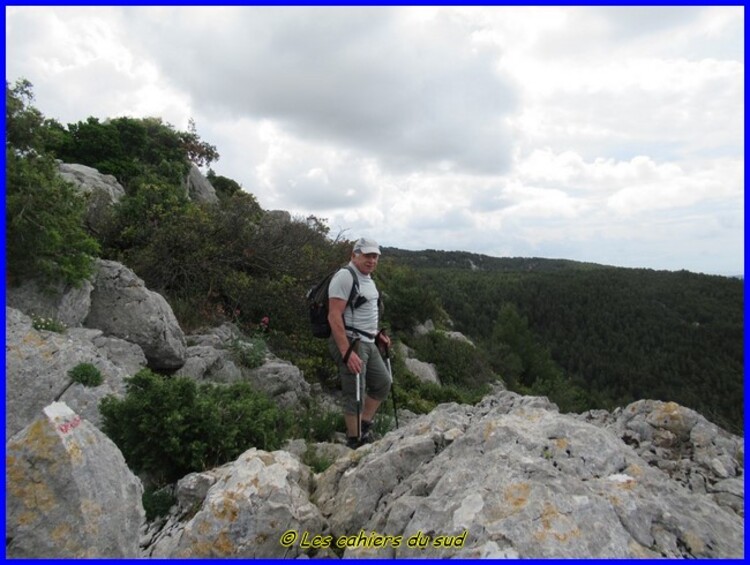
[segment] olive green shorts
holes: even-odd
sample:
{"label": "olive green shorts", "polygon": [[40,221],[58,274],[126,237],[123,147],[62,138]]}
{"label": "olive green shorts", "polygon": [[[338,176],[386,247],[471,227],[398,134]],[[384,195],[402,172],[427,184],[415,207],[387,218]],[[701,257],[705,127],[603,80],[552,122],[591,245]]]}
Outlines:
{"label": "olive green shorts", "polygon": [[[391,379],[384,361],[376,344],[359,341],[354,349],[362,360],[364,368],[360,376],[360,397],[363,403],[365,393],[373,399],[381,401],[386,399],[391,387]],[[339,369],[343,394],[343,408],[345,414],[357,414],[356,387],[356,375],[351,372],[343,361],[343,358],[333,339],[329,339],[329,350]]]}

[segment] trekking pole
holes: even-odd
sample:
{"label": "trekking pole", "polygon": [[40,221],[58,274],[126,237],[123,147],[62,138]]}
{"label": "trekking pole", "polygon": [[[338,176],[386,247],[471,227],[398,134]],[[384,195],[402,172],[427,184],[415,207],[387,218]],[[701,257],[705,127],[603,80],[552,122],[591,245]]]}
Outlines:
{"label": "trekking pole", "polygon": [[357,439],[361,441],[361,388],[360,390],[361,379],[360,372],[356,372],[356,392],[357,414]]}
{"label": "trekking pole", "polygon": [[390,349],[386,347],[386,361],[389,374],[391,382],[391,391],[393,406],[396,428],[397,429],[399,428],[397,410],[395,390],[395,384],[393,379],[390,356]]}

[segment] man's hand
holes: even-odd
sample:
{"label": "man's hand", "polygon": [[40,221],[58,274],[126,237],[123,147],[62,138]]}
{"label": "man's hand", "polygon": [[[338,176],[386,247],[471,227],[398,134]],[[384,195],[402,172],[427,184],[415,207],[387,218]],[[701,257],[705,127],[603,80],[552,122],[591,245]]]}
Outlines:
{"label": "man's hand", "polygon": [[361,373],[363,364],[361,359],[355,351],[352,351],[347,362],[347,368],[354,374]]}
{"label": "man's hand", "polygon": [[385,330],[381,330],[378,334],[376,338],[376,342],[382,354],[387,355],[391,345],[390,337],[386,334]]}

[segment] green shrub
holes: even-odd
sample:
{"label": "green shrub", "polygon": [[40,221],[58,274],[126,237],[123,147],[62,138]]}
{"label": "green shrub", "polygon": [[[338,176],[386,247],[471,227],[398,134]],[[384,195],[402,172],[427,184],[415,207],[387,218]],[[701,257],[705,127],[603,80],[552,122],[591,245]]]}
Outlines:
{"label": "green shrub", "polygon": [[177,131],[170,124],[166,124],[159,118],[140,118],[120,117],[100,122],[98,118],[90,117],[84,121],[68,124],[67,130],[56,123],[48,126],[56,134],[47,136],[45,148],[64,161],[84,164],[95,168],[105,174],[112,174],[128,190],[145,175],[170,184],[179,184],[188,172],[190,160],[200,166],[216,161],[219,156],[214,146],[201,141],[192,123],[188,132]]}
{"label": "green shrub", "polygon": [[407,266],[397,264],[391,259],[386,257],[380,265],[377,273],[379,289],[385,298],[385,317],[394,331],[410,330],[418,323],[430,319],[440,326],[447,319],[447,315],[442,308],[440,299],[437,293],[419,273]]}
{"label": "green shrub", "polygon": [[293,333],[284,333],[273,331],[268,335],[269,343],[272,349],[277,356],[288,360],[300,369],[307,381],[312,384],[320,383],[328,387],[337,387],[339,382],[338,372],[328,349],[328,341],[313,337],[308,328],[304,326],[304,329]]}
{"label": "green shrub", "polygon": [[292,433],[296,437],[303,438],[309,442],[331,442],[335,432],[342,431],[346,428],[342,411],[324,411],[318,404],[314,403],[302,414],[296,420]]}
{"label": "green shrub", "polygon": [[144,369],[126,381],[126,398],[107,397],[100,403],[100,411],[103,417],[103,430],[119,447],[130,467],[137,473],[146,472],[157,485],[171,483],[190,473],[210,469],[237,458],[241,453],[253,447],[271,451],[281,447],[291,423],[291,417],[246,383],[238,383],[227,386],[197,383],[189,378],[177,377],[165,377]]}
{"label": "green shrub", "polygon": [[482,350],[462,341],[451,338],[440,332],[431,332],[425,335],[415,338],[408,344],[416,350],[417,356],[420,360],[436,365],[442,385],[451,385],[467,389],[479,389],[496,378],[486,357]]}
{"label": "green shrub", "polygon": [[160,517],[167,515],[172,506],[177,502],[176,497],[166,489],[161,489],[147,488],[144,492],[142,499],[143,506],[146,514],[146,521],[151,522]]}
{"label": "green shrub", "polygon": [[[399,355],[392,355],[392,367],[394,379],[394,390],[398,409],[407,409],[418,414],[430,413],[440,403],[455,402],[461,404],[473,404],[479,401],[489,390],[488,384],[458,385],[441,385],[422,381],[410,372]],[[392,413],[392,406],[380,408],[379,414]],[[389,404],[393,401],[387,400]]]}
{"label": "green shrub", "polygon": [[80,363],[68,371],[68,376],[75,382],[88,387],[95,387],[101,385],[103,381],[103,376],[97,367],[90,363]]}
{"label": "green shrub", "polygon": [[309,445],[302,457],[302,462],[313,470],[314,473],[321,473],[330,467],[333,462],[332,460],[324,456],[319,455],[316,451],[314,447]]}
{"label": "green shrub", "polygon": [[251,369],[259,367],[263,364],[268,352],[268,349],[263,339],[259,338],[245,338],[241,339],[235,339],[229,346],[229,350],[231,351],[234,358],[240,365]]}
{"label": "green shrub", "polygon": [[384,401],[379,410],[375,415],[373,429],[376,436],[381,437],[395,428],[395,418],[393,412],[393,405],[390,397]]}
{"label": "green shrub", "polygon": [[45,156],[31,155],[19,156],[6,147],[6,247],[8,272],[15,283],[31,278],[39,278],[46,282],[54,283],[60,280],[77,286],[93,273],[93,259],[99,252],[99,244],[85,232],[84,221],[85,207],[83,199],[72,186],[57,176],[55,165],[51,159]]}
{"label": "green shrub", "polygon": [[41,330],[52,331],[58,333],[64,333],[67,328],[66,328],[65,324],[53,318],[46,318],[33,315],[31,316],[32,322],[32,327],[37,330]]}

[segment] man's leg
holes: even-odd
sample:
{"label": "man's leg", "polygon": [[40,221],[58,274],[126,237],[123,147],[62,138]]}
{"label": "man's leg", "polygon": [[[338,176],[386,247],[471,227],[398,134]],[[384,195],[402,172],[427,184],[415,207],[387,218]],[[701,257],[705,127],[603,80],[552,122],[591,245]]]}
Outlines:
{"label": "man's leg", "polygon": [[[370,422],[372,422],[379,407],[382,401],[374,399],[368,395],[365,396],[364,409],[362,415],[363,420]],[[356,422],[356,416],[355,418],[355,424]]]}
{"label": "man's leg", "polygon": [[354,399],[356,395],[356,377],[348,371],[335,344],[331,345],[331,352],[334,358],[338,362],[344,398],[344,419],[348,438],[357,438],[359,430],[369,429],[380,405],[387,396],[390,386],[390,377],[384,364],[377,350],[376,346],[360,342],[358,352],[365,367],[361,374],[361,387],[360,398],[364,399],[363,405],[359,411],[361,420],[368,422],[363,428],[357,418],[356,408]]}
{"label": "man's leg", "polygon": [[[343,408],[347,439],[357,438],[359,428],[357,419],[356,398],[356,376],[349,371],[333,339],[329,340],[329,350],[339,369],[339,374],[341,381],[341,387],[343,395]],[[364,377],[360,380],[364,383]],[[364,393],[360,393],[361,399]],[[360,415],[362,410],[360,409]]]}
{"label": "man's leg", "polygon": [[366,392],[362,417],[363,422],[362,429],[368,441],[372,441],[373,437],[370,433],[376,413],[384,399],[386,399],[391,387],[390,375],[377,347],[375,344],[366,343],[363,348],[367,357],[367,369]]}
{"label": "man's leg", "polygon": [[344,413],[344,416],[346,428],[346,434],[348,438],[357,437],[358,430],[357,415],[355,414]]}

